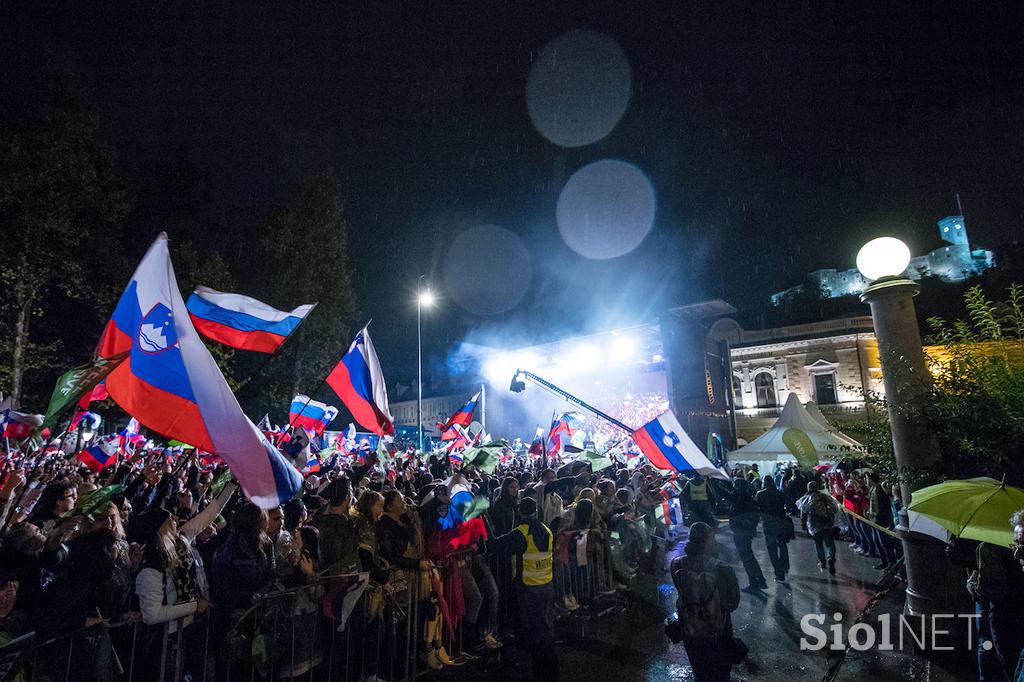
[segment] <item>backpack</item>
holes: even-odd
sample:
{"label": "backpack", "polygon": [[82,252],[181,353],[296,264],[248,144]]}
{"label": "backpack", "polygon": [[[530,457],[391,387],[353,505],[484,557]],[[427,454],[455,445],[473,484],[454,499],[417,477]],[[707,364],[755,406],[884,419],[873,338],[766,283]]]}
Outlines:
{"label": "backpack", "polygon": [[814,526],[823,528],[834,525],[835,517],[835,506],[823,494],[817,493],[813,498],[808,508],[808,516],[814,520]]}
{"label": "backpack", "polygon": [[727,615],[721,605],[718,587],[717,568],[721,562],[716,559],[708,560],[698,567],[691,567],[685,556],[673,568],[672,577],[678,593],[677,608],[680,623],[684,637],[718,637],[725,631]]}

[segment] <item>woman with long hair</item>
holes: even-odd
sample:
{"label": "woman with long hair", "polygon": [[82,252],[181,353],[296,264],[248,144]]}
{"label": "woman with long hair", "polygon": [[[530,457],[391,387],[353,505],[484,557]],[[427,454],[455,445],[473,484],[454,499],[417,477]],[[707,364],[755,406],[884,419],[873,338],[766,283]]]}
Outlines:
{"label": "woman with long hair", "polygon": [[[195,622],[206,613],[209,607],[210,589],[203,560],[194,545],[195,538],[211,523],[236,490],[231,484],[202,511],[186,522],[180,524],[177,516],[162,508],[152,509],[140,518],[141,538],[145,543],[142,558],[142,568],[134,580],[143,622],[151,627],[147,655],[143,663],[157,664],[162,658],[165,671],[174,672],[180,652],[185,670],[199,675],[206,669],[205,633],[206,621],[201,626]],[[150,672],[159,676],[159,666]]]}

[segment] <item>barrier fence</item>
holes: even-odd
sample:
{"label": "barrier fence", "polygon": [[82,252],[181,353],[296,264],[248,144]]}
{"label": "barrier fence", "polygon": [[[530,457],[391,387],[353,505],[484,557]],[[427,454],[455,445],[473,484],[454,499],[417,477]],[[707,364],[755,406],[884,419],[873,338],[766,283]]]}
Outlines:
{"label": "barrier fence", "polygon": [[[451,662],[472,664],[477,658],[498,656],[495,649],[475,646],[484,634],[498,635],[514,631],[514,559],[470,550],[448,555],[430,573],[391,568],[386,585],[371,582],[367,573],[320,578],[305,585],[264,595],[248,609],[211,608],[206,613],[162,623],[127,622],[98,624],[43,640],[33,632],[0,648],[0,682],[150,682],[221,682],[260,680],[304,680],[355,681],[375,675],[386,680],[411,680],[425,672]],[[594,617],[624,605],[615,593],[632,577],[633,551],[642,551],[632,539],[621,540],[617,532],[562,531],[555,535],[552,572],[557,613],[585,628],[587,620],[567,618],[580,607]]]}

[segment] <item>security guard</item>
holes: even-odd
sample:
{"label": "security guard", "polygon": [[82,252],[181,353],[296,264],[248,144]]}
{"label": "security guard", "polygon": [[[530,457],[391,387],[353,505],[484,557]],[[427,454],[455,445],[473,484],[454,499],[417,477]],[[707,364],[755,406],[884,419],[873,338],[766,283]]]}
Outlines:
{"label": "security guard", "polygon": [[529,651],[531,656],[533,679],[555,681],[559,679],[558,663],[554,647],[553,622],[553,590],[552,581],[553,559],[553,537],[551,532],[537,517],[537,502],[531,497],[524,497],[518,509],[522,523],[508,533],[495,539],[494,548],[514,556],[516,569],[515,588],[516,644]]}
{"label": "security guard", "polygon": [[698,474],[688,481],[681,494],[681,498],[685,501],[694,520],[706,523],[713,528],[717,527],[718,521],[715,517],[709,496],[708,484],[702,476]]}

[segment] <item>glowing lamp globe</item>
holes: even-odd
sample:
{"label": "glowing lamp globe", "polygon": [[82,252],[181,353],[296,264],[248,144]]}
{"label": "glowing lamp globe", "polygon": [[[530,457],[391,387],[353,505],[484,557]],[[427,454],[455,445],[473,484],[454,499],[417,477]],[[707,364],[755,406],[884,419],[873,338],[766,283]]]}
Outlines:
{"label": "glowing lamp globe", "polygon": [[890,237],[880,237],[870,241],[863,246],[858,253],[856,259],[857,268],[866,279],[873,281],[886,277],[896,277],[905,272],[911,260],[911,252],[905,243],[898,239]]}
{"label": "glowing lamp globe", "polygon": [[432,306],[435,301],[434,295],[428,290],[419,293],[418,301],[420,305],[428,307]]}

